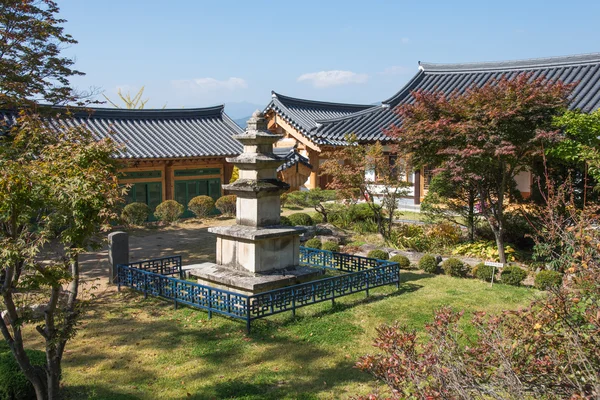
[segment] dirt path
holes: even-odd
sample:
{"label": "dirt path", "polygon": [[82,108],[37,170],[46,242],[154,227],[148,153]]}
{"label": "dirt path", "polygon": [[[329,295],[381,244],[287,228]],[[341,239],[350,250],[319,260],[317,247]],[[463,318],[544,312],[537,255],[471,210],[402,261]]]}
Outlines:
{"label": "dirt path", "polygon": [[[232,225],[235,221],[234,219],[212,219],[203,224],[193,220],[183,222],[175,226],[165,227],[157,229],[143,229],[130,231],[129,243],[130,247],[130,261],[136,261],[172,255],[181,255],[183,264],[189,264],[215,261],[215,253],[216,239],[215,235],[208,232],[208,227]],[[87,290],[92,292],[96,295],[116,290],[116,286],[108,284],[109,268],[107,247],[105,246],[101,251],[86,253],[80,256],[80,261],[82,280]]]}

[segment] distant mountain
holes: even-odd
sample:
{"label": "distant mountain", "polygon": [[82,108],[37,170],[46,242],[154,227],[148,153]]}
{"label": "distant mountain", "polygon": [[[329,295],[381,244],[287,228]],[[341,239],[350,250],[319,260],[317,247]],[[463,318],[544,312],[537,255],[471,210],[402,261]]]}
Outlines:
{"label": "distant mountain", "polygon": [[234,120],[235,123],[242,128],[246,128],[247,122],[250,119],[251,115],[249,115],[246,117],[235,119]]}

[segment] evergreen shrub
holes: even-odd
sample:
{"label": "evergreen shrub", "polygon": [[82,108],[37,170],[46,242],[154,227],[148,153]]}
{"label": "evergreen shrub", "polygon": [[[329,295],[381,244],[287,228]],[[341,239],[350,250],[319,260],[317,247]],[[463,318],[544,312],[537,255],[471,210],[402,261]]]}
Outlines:
{"label": "evergreen shrub", "polygon": [[388,260],[389,258],[389,253],[383,250],[377,249],[375,250],[373,250],[368,253],[367,257],[382,260]]}
{"label": "evergreen shrub", "polygon": [[313,238],[306,241],[304,246],[307,247],[311,248],[320,249],[322,248],[322,243],[319,239],[315,238]]}
{"label": "evergreen shrub", "polygon": [[166,200],[158,205],[155,210],[154,215],[160,220],[167,223],[172,223],[176,221],[180,218],[183,213],[185,209],[183,205],[174,200]]}
{"label": "evergreen shrub", "polygon": [[191,199],[188,204],[188,209],[198,218],[207,218],[215,206],[215,202],[210,196],[200,195],[202,196],[197,196]]}
{"label": "evergreen shrub", "polygon": [[151,212],[150,208],[147,204],[139,202],[135,202],[126,205],[123,209],[121,215],[121,219],[128,225],[142,225],[147,219]]}
{"label": "evergreen shrub", "polygon": [[439,272],[438,267],[438,262],[436,257],[430,254],[425,254],[419,261],[419,269],[420,269],[427,273],[437,274]]}
{"label": "evergreen shrub", "polygon": [[304,213],[295,213],[288,216],[289,221],[290,221],[293,226],[308,226],[313,225],[313,223],[312,219],[308,214]]}

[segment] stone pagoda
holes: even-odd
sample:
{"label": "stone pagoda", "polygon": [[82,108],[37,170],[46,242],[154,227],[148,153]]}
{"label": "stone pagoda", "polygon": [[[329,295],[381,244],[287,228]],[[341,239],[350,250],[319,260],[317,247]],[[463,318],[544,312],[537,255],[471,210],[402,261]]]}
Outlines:
{"label": "stone pagoda", "polygon": [[310,280],[317,276],[320,272],[310,268],[299,266],[299,256],[300,236],[305,228],[280,226],[280,195],[289,189],[289,185],[277,179],[277,169],[284,161],[273,153],[273,144],[283,136],[268,132],[266,120],[262,114],[257,110],[248,121],[246,131],[233,137],[243,144],[243,153],[237,157],[226,160],[239,168],[239,179],[229,185],[223,185],[223,189],[237,196],[236,224],[232,226],[209,228],[209,232],[216,234],[217,238],[216,251],[216,263],[204,263],[190,270],[190,274],[198,278],[199,283],[220,287],[249,294],[257,293]]}

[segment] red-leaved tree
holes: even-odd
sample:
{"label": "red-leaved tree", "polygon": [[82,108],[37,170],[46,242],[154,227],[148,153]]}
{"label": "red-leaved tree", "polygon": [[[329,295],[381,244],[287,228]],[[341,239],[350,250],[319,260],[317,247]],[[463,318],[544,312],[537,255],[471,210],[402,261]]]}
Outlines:
{"label": "red-leaved tree", "polygon": [[552,126],[553,117],[562,114],[567,106],[567,98],[572,86],[557,82],[550,82],[542,78],[534,79],[528,74],[523,74],[513,79],[502,78],[480,87],[471,87],[463,93],[451,93],[418,91],[413,93],[414,103],[399,106],[396,110],[402,121],[401,125],[390,128],[385,133],[400,140],[400,148],[409,155],[416,167],[430,166],[447,172],[451,180],[458,184],[467,180],[476,183],[482,215],[488,222],[495,237],[501,262],[506,263],[503,234],[505,227],[504,216],[505,200],[515,184],[515,176],[531,167],[534,158],[542,153],[542,144],[557,140],[558,134]]}

